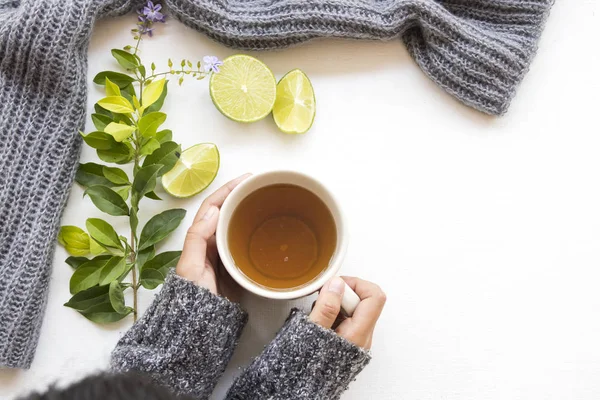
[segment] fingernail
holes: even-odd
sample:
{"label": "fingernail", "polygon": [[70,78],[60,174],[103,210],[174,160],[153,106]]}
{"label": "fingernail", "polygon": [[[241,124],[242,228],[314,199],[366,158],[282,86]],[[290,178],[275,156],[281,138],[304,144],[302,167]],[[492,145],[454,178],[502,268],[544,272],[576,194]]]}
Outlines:
{"label": "fingernail", "polygon": [[215,213],[217,209],[217,207],[213,206],[211,206],[207,211],[202,218],[204,220],[210,220],[213,216]]}
{"label": "fingernail", "polygon": [[335,293],[339,295],[342,295],[344,291],[345,283],[340,277],[334,277],[330,282],[329,284],[328,291],[331,292]]}

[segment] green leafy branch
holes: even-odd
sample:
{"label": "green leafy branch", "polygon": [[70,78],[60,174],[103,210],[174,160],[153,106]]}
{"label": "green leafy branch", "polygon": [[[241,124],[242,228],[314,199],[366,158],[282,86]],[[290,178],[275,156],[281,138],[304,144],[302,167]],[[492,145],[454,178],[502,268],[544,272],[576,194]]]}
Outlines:
{"label": "green leafy branch", "polygon": [[[130,238],[119,235],[110,222],[97,218],[88,218],[84,229],[74,226],[62,226],[57,240],[72,256],[65,261],[74,269],[69,285],[72,298],[64,305],[74,309],[90,320],[99,323],[115,322],[132,313],[135,322],[138,312],[137,301],[139,288],[153,289],[163,283],[169,270],[177,264],[181,251],[172,251],[156,254],[156,246],[176,229],[187,212],[182,209],[170,209],[152,217],[139,232],[139,216],[141,202],[145,199],[158,201],[162,199],[155,193],[157,180],[178,162],[182,147],[172,140],[172,131],[160,128],[168,117],[161,110],[168,92],[166,75],[179,76],[179,84],[189,75],[201,80],[211,73],[203,70],[200,62],[194,70],[190,61],[182,60],[181,69],[173,70],[169,59],[169,71],[156,73],[155,63],[151,63],[151,74],[147,74],[138,54],[141,35],[135,47],[111,50],[114,59],[128,72],[102,71],[94,77],[94,83],[104,86],[106,96],[96,103],[91,118],[96,130],[82,136],[85,143],[96,150],[99,159],[109,164],[133,164],[133,179],[121,168],[92,162],[80,164],[75,179],[85,189],[84,193],[100,211],[112,216],[129,218]],[[133,302],[131,307],[125,304],[125,290],[132,290]]]}

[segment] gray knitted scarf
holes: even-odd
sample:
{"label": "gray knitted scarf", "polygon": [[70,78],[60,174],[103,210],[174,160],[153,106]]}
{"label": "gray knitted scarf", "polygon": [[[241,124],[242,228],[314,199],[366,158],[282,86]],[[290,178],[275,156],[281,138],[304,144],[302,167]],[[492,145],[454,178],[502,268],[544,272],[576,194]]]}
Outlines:
{"label": "gray knitted scarf", "polygon": [[[99,18],[125,13],[141,5],[139,0],[0,0],[0,366],[28,368],[32,362],[45,307],[56,233],[77,165],[80,143],[78,132],[84,126],[87,46],[94,22]],[[417,63],[430,78],[463,103],[488,114],[500,115],[506,111],[511,99],[531,60],[552,0],[164,0],[171,14],[184,23],[229,46],[246,49],[266,49],[290,46],[318,37],[339,37],[382,40],[402,39]]]}

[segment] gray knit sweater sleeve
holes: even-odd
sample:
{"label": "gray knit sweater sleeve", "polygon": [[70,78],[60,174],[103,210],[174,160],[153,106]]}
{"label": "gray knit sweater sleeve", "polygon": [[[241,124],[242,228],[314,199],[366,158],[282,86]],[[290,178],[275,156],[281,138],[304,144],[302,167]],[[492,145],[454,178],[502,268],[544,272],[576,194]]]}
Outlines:
{"label": "gray knit sweater sleeve", "polygon": [[191,395],[198,399],[207,399],[224,371],[232,355],[242,330],[247,320],[247,315],[239,306],[200,287],[172,273],[168,277],[163,287],[150,307],[139,321],[130,329],[118,343],[112,354],[111,367],[114,371],[124,372],[132,370],[147,374],[159,384],[166,386],[178,393]]}
{"label": "gray knit sweater sleeve", "polygon": [[77,132],[83,128],[86,99],[87,45],[94,21],[99,17],[129,11],[133,2],[122,0],[13,0],[0,0],[0,322],[0,366],[28,368],[32,362],[46,303],[51,264],[60,217],[70,189],[78,158],[81,139]]}
{"label": "gray knit sweater sleeve", "polygon": [[331,330],[323,328],[311,322],[305,314],[294,308],[282,328],[271,343],[266,348],[236,380],[228,392],[227,400],[276,399],[334,400],[339,398],[359,372],[369,363],[371,357],[368,352],[343,339]]}
{"label": "gray knit sweater sleeve", "polygon": [[518,85],[532,60],[547,15],[554,0],[306,0],[279,0],[275,1],[253,0],[165,0],[174,15],[184,23],[231,47],[251,49],[267,49],[291,46],[318,37],[340,37],[360,39],[389,40],[402,38],[417,63],[435,82],[460,101],[483,112],[498,115],[506,111]]}

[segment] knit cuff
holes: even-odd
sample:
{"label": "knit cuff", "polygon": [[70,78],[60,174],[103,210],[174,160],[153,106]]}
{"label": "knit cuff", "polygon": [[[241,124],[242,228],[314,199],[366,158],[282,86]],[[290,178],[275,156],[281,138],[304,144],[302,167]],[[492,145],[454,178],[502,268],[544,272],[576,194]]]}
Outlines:
{"label": "knit cuff", "polygon": [[306,315],[297,309],[293,309],[281,330],[263,352],[234,383],[229,392],[227,398],[237,400],[263,398],[302,399],[338,399],[348,386],[370,361],[371,357],[369,352],[351,343],[334,332],[311,322]]}
{"label": "knit cuff", "polygon": [[248,316],[239,306],[196,285],[192,282],[171,273],[167,278],[161,291],[145,314],[125,335],[119,342],[112,354],[111,367],[118,371],[136,370],[149,374],[158,383],[166,386],[179,393],[189,394],[202,398],[208,398],[216,383],[228,364]]}
{"label": "knit cuff", "polygon": [[537,49],[537,43],[554,0],[534,0],[525,2],[513,0],[502,1],[480,0],[473,1],[459,0],[442,0],[440,5],[434,3],[422,5],[419,9],[421,23],[407,30],[402,37],[411,55],[426,74],[446,91],[467,105],[492,115],[501,115],[506,112],[517,89],[528,69]]}

